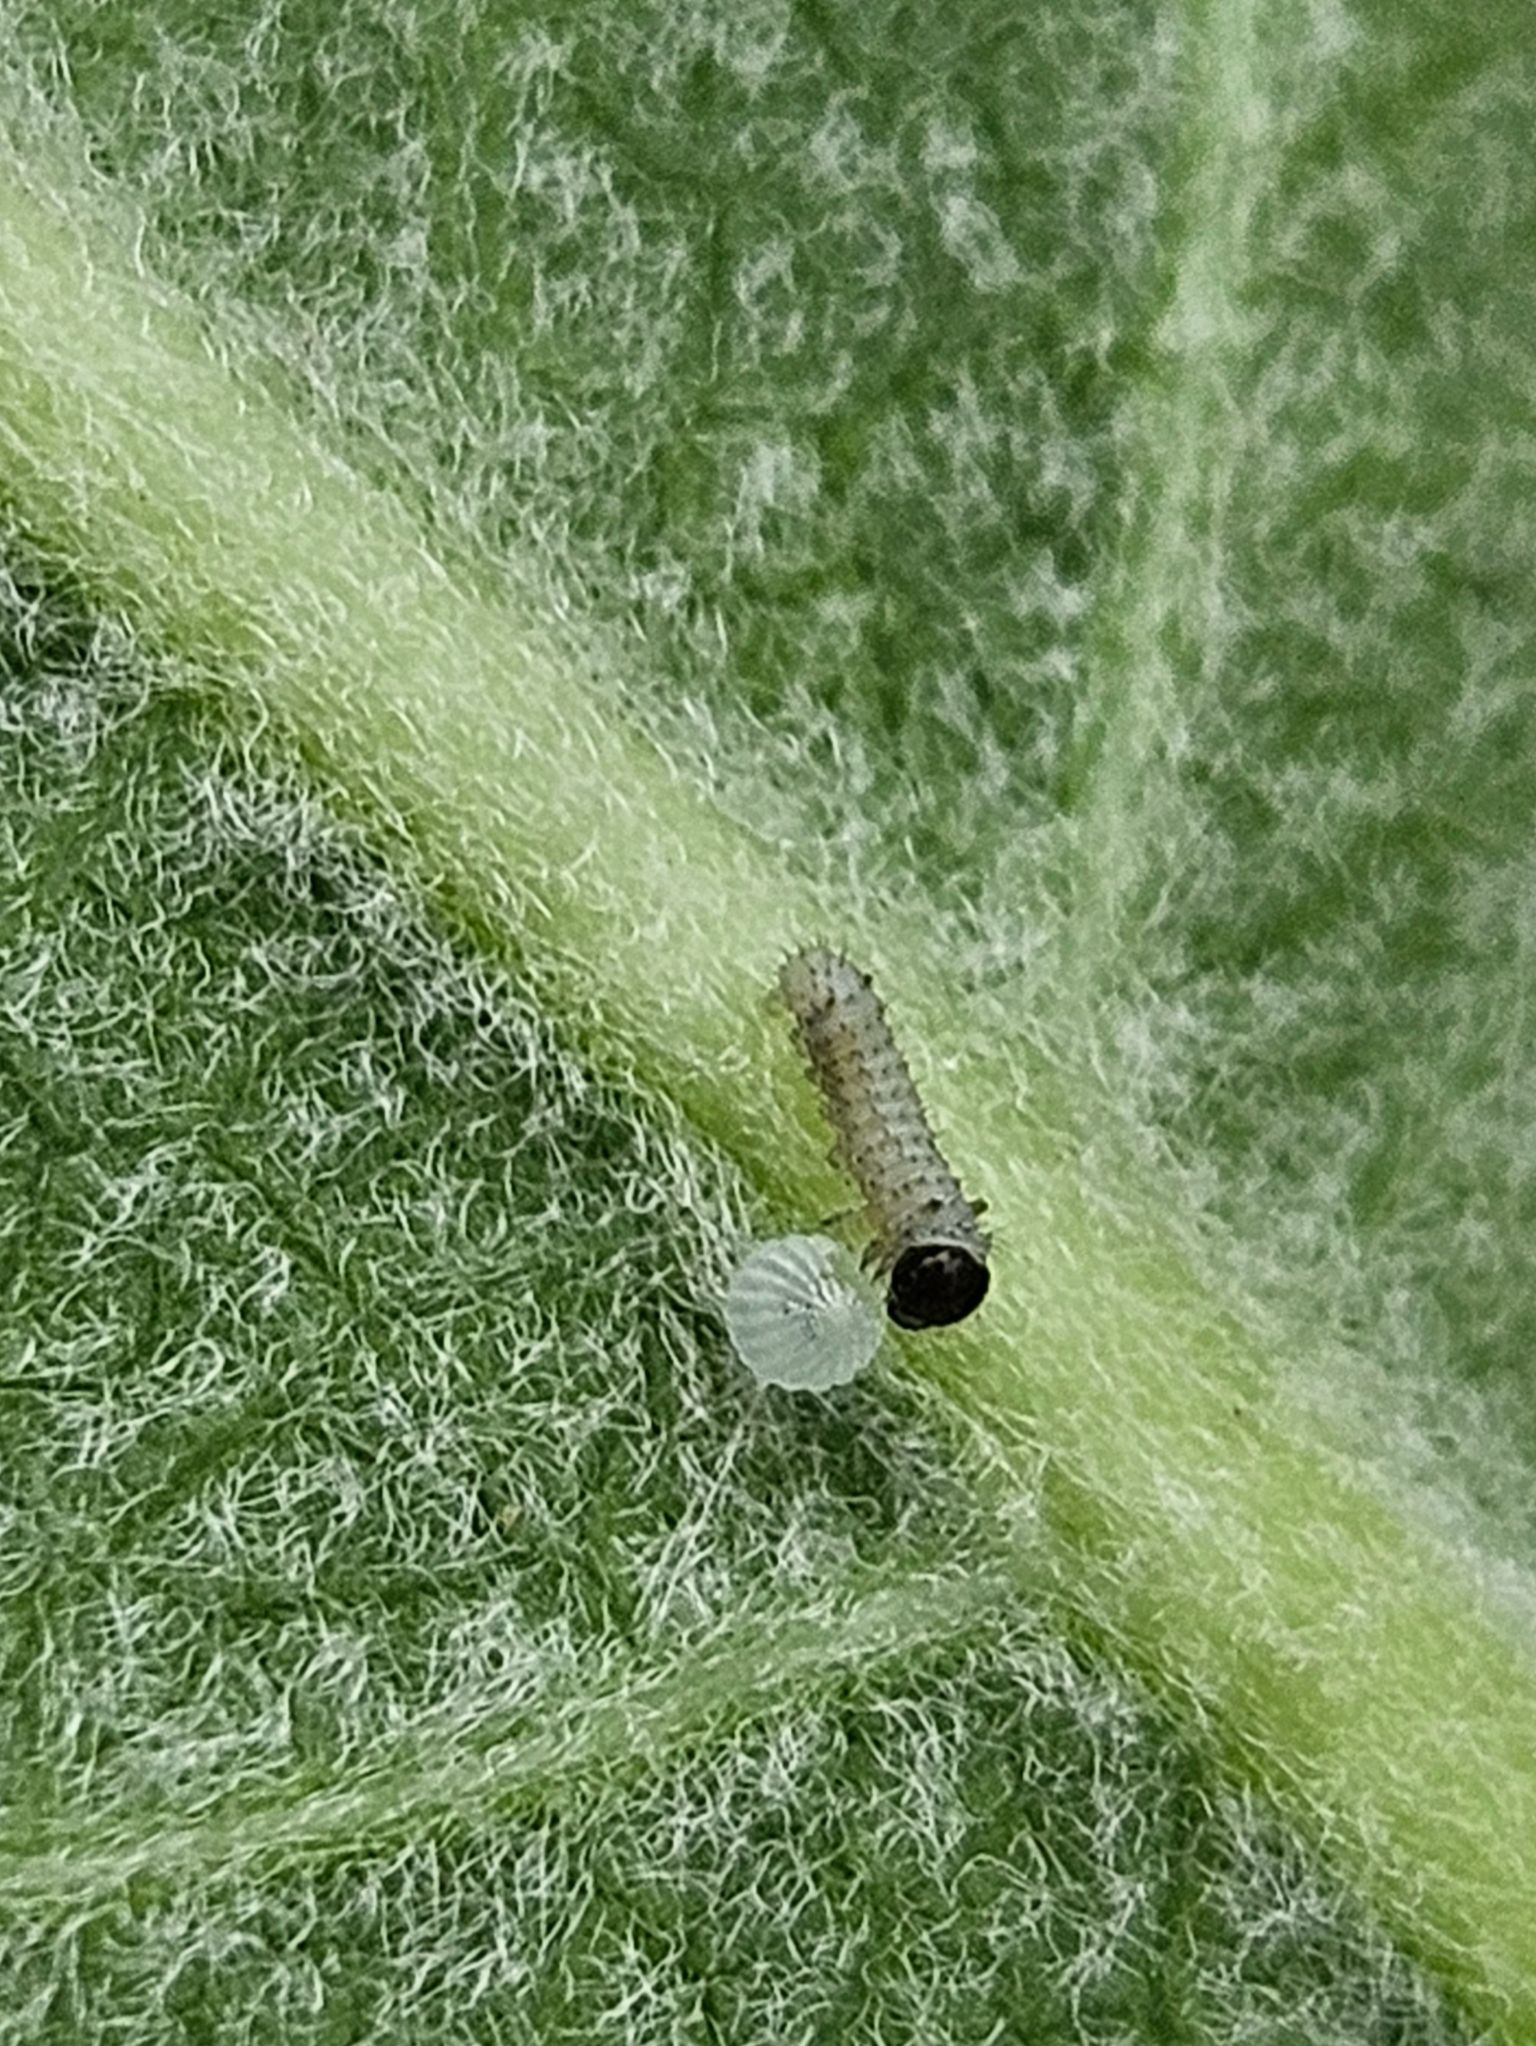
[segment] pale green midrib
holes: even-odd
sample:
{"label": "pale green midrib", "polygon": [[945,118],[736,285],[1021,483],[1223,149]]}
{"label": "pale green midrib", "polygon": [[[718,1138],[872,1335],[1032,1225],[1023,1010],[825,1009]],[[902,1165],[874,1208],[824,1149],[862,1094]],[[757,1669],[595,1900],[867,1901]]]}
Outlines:
{"label": "pale green midrib", "polygon": [[[505,945],[506,920],[600,1064],[653,1077],[764,1185],[819,1212],[834,1204],[812,1099],[782,1023],[761,1001],[784,945],[816,929],[816,906],[620,727],[553,634],[428,556],[406,507],[351,476],[271,400],[214,356],[197,317],[126,268],[122,233],[106,234],[82,180],[54,159],[30,172],[0,146],[0,474],[33,535],[103,601],[124,607],[147,635],[256,699],[323,767],[335,792],[385,824],[424,875]],[[968,1173],[993,1204],[995,1290],[978,1322],[909,1352],[988,1442],[1005,1508],[1039,1499],[1059,1541],[1061,1580],[1097,1630],[1217,1711],[1244,1766],[1328,1841],[1333,1854],[1484,2015],[1536,2024],[1536,1677],[1528,1644],[1481,1598],[1475,1559],[1448,1556],[1279,1390],[1285,1374],[1200,1280],[1154,1204],[1131,1187],[1088,1182],[1014,1017],[948,1014],[934,932],[894,915],[861,934],[895,1015],[929,1019],[926,1067],[936,1122],[967,1135]],[[1455,1721],[1446,1716],[1446,1671],[1456,1672]]]}
{"label": "pale green midrib", "polygon": [[273,1858],[320,1859],[428,1837],[440,1818],[469,1830],[494,1816],[547,1809],[574,1792],[593,1793],[673,1766],[688,1752],[769,1718],[789,1701],[800,1712],[850,1681],[884,1671],[893,1658],[906,1669],[943,1644],[982,1633],[1018,1600],[1018,1578],[970,1572],[917,1574],[867,1590],[857,1598],[753,1614],[702,1640],[685,1641],[667,1667],[630,1669],[616,1682],[610,1662],[565,1668],[543,1690],[522,1691],[509,1706],[489,1696],[467,1710],[428,1711],[407,1740],[389,1745],[383,1758],[352,1755],[327,1762],[324,1787],[315,1787],[313,1767],[232,1790],[214,1809],[198,1811],[157,1796],[152,1808],[102,1800],[87,1820],[35,1822],[39,1838],[21,1850],[0,1847],[0,1900],[44,1912],[74,1909],[135,1884],[209,1875],[226,1882]]}
{"label": "pale green midrib", "polygon": [[1226,507],[1249,442],[1233,372],[1247,331],[1242,305],[1250,270],[1250,224],[1273,170],[1252,0],[1206,0],[1186,7],[1180,103],[1187,122],[1175,157],[1189,167],[1167,209],[1178,223],[1170,239],[1168,301],[1152,335],[1155,365],[1138,397],[1125,491],[1134,508],[1125,541],[1114,555],[1089,633],[1091,768],[1074,810],[1071,962],[1079,1001],[1091,1003],[1108,986],[1134,979],[1149,877],[1175,864],[1184,811],[1177,783],[1178,740],[1205,679],[1177,656],[1194,643],[1210,657],[1222,638]]}

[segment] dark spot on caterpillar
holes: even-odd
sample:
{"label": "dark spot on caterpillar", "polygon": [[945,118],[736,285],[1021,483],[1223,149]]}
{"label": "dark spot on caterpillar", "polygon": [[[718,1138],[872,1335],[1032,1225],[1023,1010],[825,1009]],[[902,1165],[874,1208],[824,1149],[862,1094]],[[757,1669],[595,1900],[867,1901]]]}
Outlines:
{"label": "dark spot on caterpillar", "polygon": [[919,1329],[955,1323],[974,1311],[988,1291],[988,1240],[978,1224],[979,1208],[967,1200],[935,1143],[910,1075],[868,977],[840,955],[818,946],[795,954],[782,967],[778,981],[836,1136],[833,1158],[858,1184],[874,1239],[865,1257],[887,1280],[886,1314],[899,1328]]}

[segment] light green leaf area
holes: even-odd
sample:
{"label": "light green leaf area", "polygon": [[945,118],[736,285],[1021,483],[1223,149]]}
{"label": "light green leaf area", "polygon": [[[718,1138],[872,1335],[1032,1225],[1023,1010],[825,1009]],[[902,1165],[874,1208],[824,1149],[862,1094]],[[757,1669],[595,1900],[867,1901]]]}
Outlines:
{"label": "light green leaf area", "polygon": [[[1536,387],[1532,33],[1512,6],[976,5],[199,6],[4,0],[0,238],[0,1504],[6,1792],[0,1818],[1,2039],[1441,2042],[1536,2038],[1533,1292],[1529,392]],[[830,934],[874,967],[963,1180],[992,1203],[995,1292],[967,1330],[888,1347],[871,1375],[825,1399],[760,1391],[728,1352],[717,1302],[751,1235],[815,1226],[841,1196],[768,983],[784,944]]]}

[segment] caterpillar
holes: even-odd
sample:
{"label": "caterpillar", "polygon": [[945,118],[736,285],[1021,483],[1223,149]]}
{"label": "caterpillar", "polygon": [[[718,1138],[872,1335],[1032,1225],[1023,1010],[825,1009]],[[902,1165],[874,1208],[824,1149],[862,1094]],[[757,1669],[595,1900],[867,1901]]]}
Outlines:
{"label": "caterpillar", "polygon": [[859,1188],[873,1238],[864,1259],[887,1282],[886,1313],[898,1327],[914,1330],[956,1323],[978,1308],[989,1287],[989,1240],[979,1227],[978,1208],[968,1201],[937,1147],[910,1074],[867,975],[827,947],[810,947],[788,958],[777,979],[836,1137],[831,1161],[847,1170]]}

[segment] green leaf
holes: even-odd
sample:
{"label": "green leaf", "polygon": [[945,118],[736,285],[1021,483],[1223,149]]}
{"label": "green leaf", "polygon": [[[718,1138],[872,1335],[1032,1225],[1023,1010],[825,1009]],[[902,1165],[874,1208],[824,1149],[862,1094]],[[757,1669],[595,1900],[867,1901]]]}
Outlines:
{"label": "green leaf", "polygon": [[[625,10],[13,8],[0,195],[0,433],[13,579],[4,608],[0,1113],[10,1794],[0,1856],[16,2036],[1027,2038],[1438,2039],[1529,2035],[1532,2005],[1529,1275],[1525,478],[1528,59],[1514,14],[1242,7],[693,12],[665,0]],[[984,1315],[827,1401],[758,1393],[723,1348],[716,1302],[749,1230],[808,1223],[840,1201],[811,1096],[765,992],[782,947],[831,930],[873,966],[964,1178],[992,1203],[997,1275]]]}

